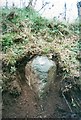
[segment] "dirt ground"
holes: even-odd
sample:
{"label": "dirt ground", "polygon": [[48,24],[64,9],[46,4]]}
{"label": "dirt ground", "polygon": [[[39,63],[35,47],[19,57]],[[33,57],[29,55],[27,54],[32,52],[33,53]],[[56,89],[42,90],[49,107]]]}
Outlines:
{"label": "dirt ground", "polygon": [[[73,113],[71,113],[71,111],[66,102],[61,93],[61,78],[62,80],[61,76],[57,75],[54,84],[51,85],[48,92],[46,93],[44,98],[42,100],[38,98],[36,94],[35,94],[33,90],[32,91],[28,85],[27,86],[24,69],[26,64],[24,60],[24,63],[20,63],[19,67],[16,68],[18,68],[16,73],[16,77],[15,81],[17,81],[17,84],[20,86],[21,90],[21,94],[19,96],[15,97],[8,92],[3,92],[2,97],[3,100],[2,115],[3,118],[74,118],[77,116]],[[12,81],[10,84],[12,85]]]}
{"label": "dirt ground", "polygon": [[[3,104],[2,117],[5,118],[60,118],[64,116],[65,118],[66,116],[66,114],[70,112],[66,103],[63,99],[61,95],[60,94],[59,90],[60,86],[59,87],[60,80],[61,79],[57,77],[54,85],[52,85],[48,92],[43,100],[40,100],[36,95],[30,88],[27,84],[26,85],[25,79],[23,74],[19,75],[22,77],[20,81],[19,76],[17,76],[17,79],[21,87],[22,91],[20,96],[16,98],[14,98],[7,92],[6,91],[3,95]],[[51,89],[52,88],[54,89]]]}

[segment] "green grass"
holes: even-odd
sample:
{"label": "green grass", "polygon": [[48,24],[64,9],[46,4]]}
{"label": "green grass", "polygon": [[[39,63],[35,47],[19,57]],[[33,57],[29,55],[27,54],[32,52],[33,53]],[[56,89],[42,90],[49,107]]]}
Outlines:
{"label": "green grass", "polygon": [[[33,35],[32,34],[38,35],[36,34],[39,33],[40,33],[40,36],[45,36],[44,39],[45,40],[48,42],[52,42],[55,38],[62,38],[60,39],[67,37],[65,36],[70,36],[74,34],[78,35],[79,33],[79,27],[78,20],[76,21],[74,22],[76,23],[70,24],[66,22],[65,21],[61,22],[58,20],[48,20],[44,18],[41,17],[37,12],[30,8],[25,8],[21,9],[17,8],[12,9],[4,8],[1,10],[0,8],[0,11],[2,11],[2,41],[1,39],[2,43],[2,49],[4,53],[7,53],[8,49],[12,49],[13,53],[14,53],[15,57],[13,57],[15,59],[19,57],[17,56],[23,55],[24,51],[23,46],[24,46],[30,42],[28,41],[32,39],[29,37]],[[15,16],[12,20],[8,20],[7,17],[13,10],[15,12]],[[15,40],[17,35],[20,35],[22,38],[22,42],[20,41],[16,43],[14,40],[14,38]],[[23,32],[23,28],[28,30],[29,28],[31,32],[27,33],[26,37],[24,37],[22,36],[26,34]],[[77,47],[73,49],[73,48],[70,50],[76,51],[80,48],[81,49],[80,41],[77,45]],[[47,48],[43,48],[46,53],[49,51],[48,46]],[[21,24],[22,22],[26,24],[23,26],[21,26]],[[16,61],[12,59],[12,58],[12,56],[10,61]],[[14,24],[15,26],[17,28],[14,28]],[[21,30],[21,32],[19,31],[17,30]]]}
{"label": "green grass", "polygon": [[[58,59],[58,63],[61,69],[61,73],[63,76],[63,78],[67,78],[69,76],[73,76],[77,72],[76,67],[77,65],[78,67],[78,63],[76,59],[77,54],[81,48],[81,43],[76,36],[80,35],[79,34],[79,25],[78,20],[74,22],[76,23],[70,24],[64,21],[62,22],[56,19],[54,20],[48,20],[44,18],[41,17],[37,12],[30,8],[25,8],[21,9],[17,8],[11,9],[3,8],[5,9],[0,10],[2,13],[2,18],[0,18],[0,20],[2,24],[2,38],[0,42],[2,42],[2,52],[7,56],[3,57],[3,63],[5,64],[4,69],[7,77],[6,79],[4,74],[3,78],[7,83],[11,79],[12,82],[12,79],[8,76],[13,76],[16,72],[16,64],[25,57],[25,56],[34,54],[34,50],[38,55],[38,47],[40,50],[42,55],[43,54],[47,55],[51,58],[50,53],[56,53],[59,55]],[[15,12],[15,17],[12,19],[10,20],[6,17],[13,11]],[[16,90],[11,91],[11,93],[14,97],[15,94],[17,96],[18,94]],[[7,89],[9,86],[5,84],[3,85],[5,85],[3,89]],[[75,37],[75,38],[73,37],[74,35]],[[71,41],[72,39],[72,43]]]}

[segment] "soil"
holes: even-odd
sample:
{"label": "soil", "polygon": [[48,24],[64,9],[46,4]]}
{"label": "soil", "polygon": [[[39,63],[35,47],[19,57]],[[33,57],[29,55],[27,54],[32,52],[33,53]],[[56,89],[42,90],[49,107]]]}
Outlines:
{"label": "soil", "polygon": [[[68,107],[66,103],[60,94],[59,89],[60,91],[60,82],[61,78],[57,76],[56,80],[54,85],[51,86],[51,88],[49,88],[49,91],[41,101],[34,92],[35,91],[32,91],[25,81],[24,73],[24,69],[19,69],[19,71],[17,71],[17,75],[16,77],[18,82],[21,87],[21,91],[22,91],[19,97],[15,97],[15,98],[12,96],[7,92],[3,93],[3,102],[2,117],[5,118],[63,118],[61,117],[66,116],[66,114],[70,112]],[[52,88],[54,89],[51,89]]]}
{"label": "soil", "polygon": [[[21,94],[17,96],[12,96],[14,95],[9,93],[11,92],[5,91],[7,92],[3,92],[2,97],[3,102],[2,111],[2,118],[73,118],[77,118],[77,115],[73,112],[71,110],[68,106],[67,102],[66,101],[63,97],[61,93],[61,89],[63,86],[64,85],[68,83],[64,82],[66,83],[62,85],[61,82],[62,77],[59,75],[56,76],[56,80],[55,80],[54,84],[51,85],[48,92],[45,95],[43,99],[39,99],[39,98],[35,93],[34,91],[30,89],[30,88],[27,84],[25,76],[25,65],[28,63],[25,61],[30,61],[32,58],[28,60],[28,57],[27,60],[25,59],[22,59],[21,63],[20,61],[17,67],[16,77],[15,82],[12,82],[17,86],[19,91],[21,90]],[[14,86],[11,81],[11,83],[10,84]],[[81,97],[80,99],[79,102],[81,99]],[[23,61],[25,62],[22,62]],[[58,74],[58,71],[57,72]]]}

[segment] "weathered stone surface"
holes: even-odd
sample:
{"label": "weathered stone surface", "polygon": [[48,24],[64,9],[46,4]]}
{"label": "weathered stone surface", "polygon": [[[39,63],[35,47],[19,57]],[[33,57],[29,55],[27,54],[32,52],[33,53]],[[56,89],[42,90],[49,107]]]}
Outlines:
{"label": "weathered stone surface", "polygon": [[43,92],[44,94],[47,90],[48,92],[49,87],[54,81],[56,74],[56,65],[54,61],[50,60],[45,56],[37,56],[37,57],[32,60],[34,61],[31,61],[26,65],[25,70],[25,74],[27,81],[27,83],[34,92],[38,94],[39,97],[43,96]]}

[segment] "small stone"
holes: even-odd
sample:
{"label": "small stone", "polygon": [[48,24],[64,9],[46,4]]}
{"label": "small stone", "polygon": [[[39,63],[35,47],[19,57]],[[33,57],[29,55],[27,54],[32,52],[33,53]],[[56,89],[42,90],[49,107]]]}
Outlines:
{"label": "small stone", "polygon": [[33,105],[37,107],[37,103],[33,103],[35,104]]}

